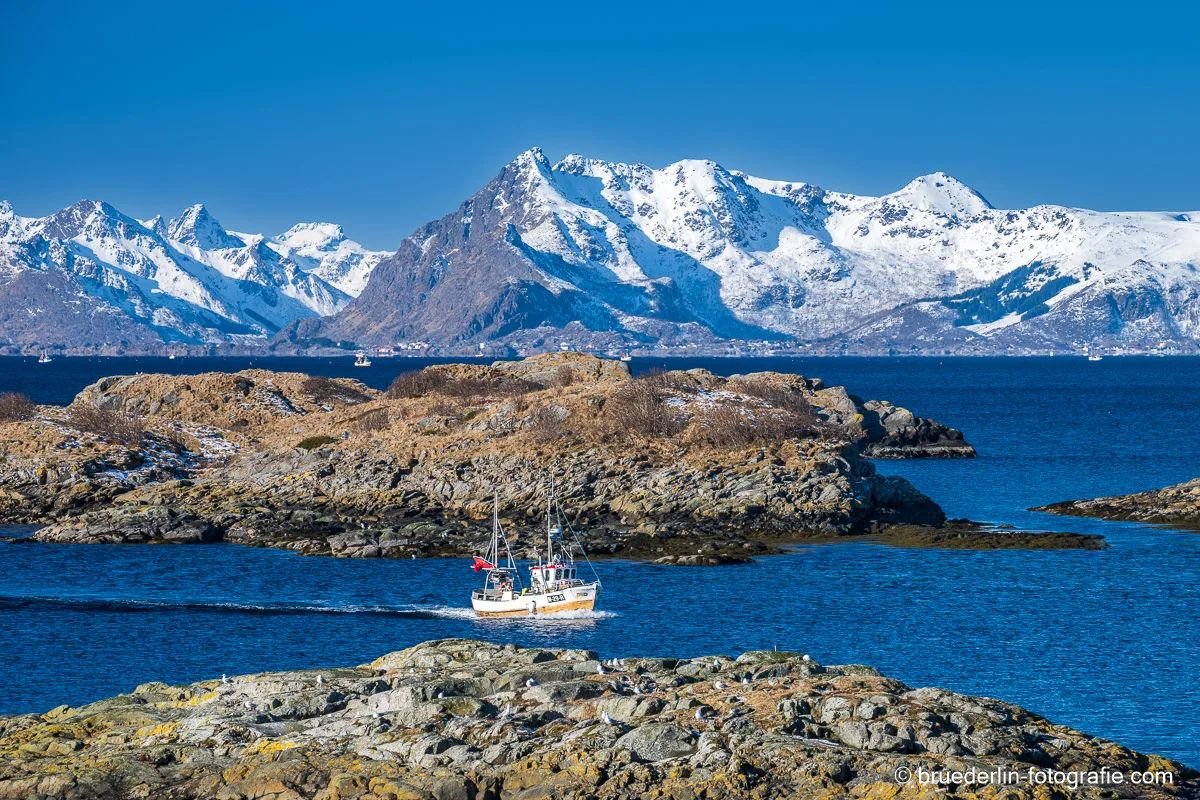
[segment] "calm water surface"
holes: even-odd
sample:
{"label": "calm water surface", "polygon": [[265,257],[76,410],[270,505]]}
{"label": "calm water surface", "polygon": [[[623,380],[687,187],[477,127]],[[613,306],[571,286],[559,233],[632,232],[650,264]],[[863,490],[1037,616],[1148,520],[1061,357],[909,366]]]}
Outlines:
{"label": "calm water surface", "polygon": [[[226,545],[189,547],[21,544],[0,545],[0,662],[7,668],[0,689],[0,712],[30,711],[107,696],[148,680],[189,681],[226,673],[357,663],[431,637],[462,636],[596,648],[604,657],[643,654],[695,655],[774,647],[804,650],[823,662],[866,662],[908,682],[1000,697],[1091,733],[1200,765],[1200,635],[1200,534],[1042,515],[1024,509],[1047,501],[1156,487],[1199,475],[1200,427],[1196,425],[1200,359],[1105,359],[841,359],[634,361],[635,371],[657,366],[701,366],[724,373],[780,368],[845,384],[860,396],[886,398],[963,429],[981,453],[975,461],[879,462],[880,471],[907,476],[953,516],[1104,534],[1113,546],[1105,552],[965,552],[902,550],[859,542],[811,547],[744,566],[687,569],[621,562],[601,563],[604,612],[588,619],[478,622],[465,607],[475,577],[465,559],[405,561],[337,560]],[[251,359],[60,359],[49,366],[0,358],[0,390],[22,390],[45,402],[64,402],[90,380],[112,373],[243,368]],[[428,362],[379,359],[370,369],[354,369],[348,359],[254,359],[254,366],[356,377],[382,388],[400,371]]]}

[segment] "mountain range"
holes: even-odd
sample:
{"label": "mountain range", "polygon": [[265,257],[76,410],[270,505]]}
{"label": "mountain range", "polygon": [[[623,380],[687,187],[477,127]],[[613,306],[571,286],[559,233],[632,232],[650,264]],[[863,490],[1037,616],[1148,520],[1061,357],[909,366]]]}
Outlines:
{"label": "mountain range", "polygon": [[203,205],[193,205],[175,219],[136,220],[104,202],[80,201],[46,218],[18,217],[8,203],[0,202],[0,346],[119,352],[160,352],[165,345],[233,345],[259,348],[284,327],[300,319],[337,313],[360,292],[372,269],[387,254],[368,250],[346,238],[339,225],[300,224],[275,237],[226,231]]}
{"label": "mountain range", "polygon": [[64,345],[120,341],[133,351],[164,341],[228,342],[289,352],[424,343],[437,352],[558,346],[723,352],[750,346],[786,352],[1014,353],[1101,350],[1195,352],[1200,338],[1200,212],[1102,212],[1048,205],[1016,210],[995,209],[981,194],[943,172],[922,176],[892,194],[870,197],[829,191],[812,184],[761,179],[706,161],[684,160],[660,169],[570,155],[555,164],[536,148],[522,153],[453,212],[416,230],[390,255],[371,251],[347,239],[336,224],[304,224],[275,237],[228,232],[200,205],[171,220],[135,221],[103,203],[84,202],[43,219],[18,218],[6,204],[0,210],[0,338],[16,344],[47,344],[44,315]]}

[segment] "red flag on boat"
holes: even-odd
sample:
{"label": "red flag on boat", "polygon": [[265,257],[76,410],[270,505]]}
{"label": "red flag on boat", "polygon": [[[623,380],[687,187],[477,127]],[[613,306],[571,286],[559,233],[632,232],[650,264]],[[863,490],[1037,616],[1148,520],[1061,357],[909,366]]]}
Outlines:
{"label": "red flag on boat", "polygon": [[485,569],[490,570],[495,569],[495,565],[489,562],[485,559],[478,556],[474,556],[473,569],[474,572],[478,572]]}

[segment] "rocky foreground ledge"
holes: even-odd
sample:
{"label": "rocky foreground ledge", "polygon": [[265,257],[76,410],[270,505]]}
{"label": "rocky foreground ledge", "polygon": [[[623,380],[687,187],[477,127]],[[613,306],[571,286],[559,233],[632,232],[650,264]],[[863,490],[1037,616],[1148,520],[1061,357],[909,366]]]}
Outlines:
{"label": "rocky foreground ledge", "polygon": [[1125,495],[1059,502],[1033,509],[1057,514],[1123,521],[1134,521],[1200,531],[1200,477],[1190,481],[1160,489]]}
{"label": "rocky foreground ledge", "polygon": [[252,800],[484,800],[488,798],[880,798],[945,796],[915,777],[926,772],[1000,769],[1005,774],[1156,773],[1158,787],[1109,786],[1070,790],[1018,782],[1005,787],[960,787],[955,797],[1197,797],[1197,773],[1169,759],[1140,753],[1056,724],[1011,704],[934,689],[913,689],[864,666],[823,666],[805,655],[770,651],[690,659],[630,658],[606,665],[591,651],[531,649],[466,640],[441,640],[398,651],[361,667],[218,678],[185,686],[145,683],[133,692],[78,708],[60,707],[43,714],[0,718],[0,798],[131,798]]}
{"label": "rocky foreground ledge", "polygon": [[494,491],[520,557],[537,543],[550,480],[590,552],[690,564],[737,562],[807,537],[872,533],[897,524],[937,528],[946,522],[940,507],[904,479],[879,475],[869,457],[969,456],[975,453],[960,432],[883,401],[862,401],[841,388],[795,375],[760,373],[723,378],[699,369],[633,378],[624,364],[579,354],[551,354],[521,361],[479,365],[446,364],[402,376],[384,393],[354,381],[257,370],[185,376],[147,375],[107,378],[88,387],[66,408],[43,406],[23,419],[0,424],[0,522],[46,524],[33,538],[43,541],[120,543],[229,541],[333,556],[404,557],[471,554],[485,549]]}

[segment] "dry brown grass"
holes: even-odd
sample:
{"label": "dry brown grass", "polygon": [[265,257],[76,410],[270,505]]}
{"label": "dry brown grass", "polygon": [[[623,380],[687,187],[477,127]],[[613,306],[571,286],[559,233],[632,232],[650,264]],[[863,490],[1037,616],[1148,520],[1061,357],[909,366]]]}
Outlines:
{"label": "dry brown grass", "polygon": [[358,431],[370,433],[385,430],[389,427],[391,422],[388,410],[383,408],[376,408],[365,412],[354,420],[354,426]]}
{"label": "dry brown grass", "polygon": [[436,395],[467,401],[472,405],[494,398],[518,396],[545,388],[537,384],[520,378],[490,375],[485,377],[466,375],[455,375],[445,370],[428,368],[419,371],[403,373],[394,379],[386,393],[390,399],[413,398]]}
{"label": "dry brown grass", "polygon": [[146,430],[146,423],[142,417],[124,412],[104,409],[89,404],[71,405],[67,412],[67,419],[70,425],[81,432],[90,432],[110,441],[130,446],[140,444]]}
{"label": "dry brown grass", "polygon": [[26,421],[33,418],[36,411],[36,407],[29,397],[23,394],[15,392],[2,392],[0,396],[0,422],[9,422]]}
{"label": "dry brown grass", "polygon": [[609,434],[619,438],[634,436],[646,438],[662,438],[675,435],[682,430],[685,421],[682,412],[666,403],[671,394],[671,378],[665,373],[652,373],[625,383],[605,402],[602,423]]}
{"label": "dry brown grass", "polygon": [[712,449],[736,449],[757,444],[775,444],[790,439],[810,437],[817,431],[806,414],[783,409],[767,408],[753,408],[727,403],[721,403],[698,413],[688,426],[685,437],[689,444]]}
{"label": "dry brown grass", "polygon": [[565,409],[558,406],[540,406],[530,415],[526,428],[531,438],[536,442],[544,444],[566,441],[573,438],[571,429],[567,422],[570,413]]}
{"label": "dry brown grass", "polygon": [[305,379],[301,385],[301,390],[317,403],[325,405],[356,404],[368,401],[369,396],[355,387],[331,378],[312,376]]}

